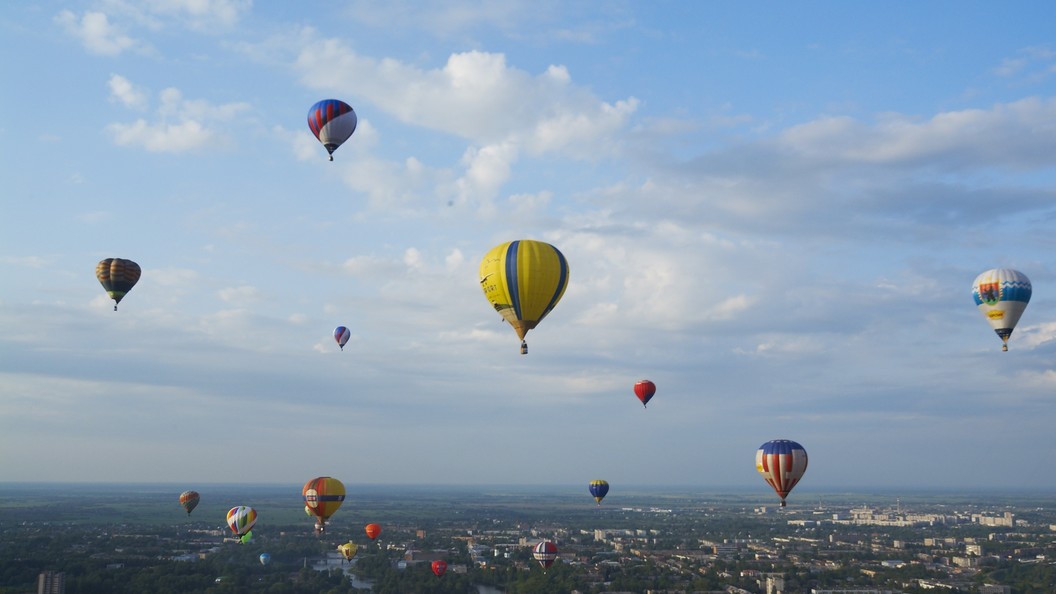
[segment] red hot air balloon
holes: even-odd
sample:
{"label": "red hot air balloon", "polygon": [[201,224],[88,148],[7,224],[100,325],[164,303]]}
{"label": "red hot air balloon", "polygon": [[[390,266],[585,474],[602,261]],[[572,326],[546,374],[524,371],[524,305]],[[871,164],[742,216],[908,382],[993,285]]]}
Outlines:
{"label": "red hot air balloon", "polygon": [[534,547],[533,556],[540,564],[543,567],[544,571],[553,565],[558,556],[558,550],[555,544],[550,541],[542,541]]}
{"label": "red hot air balloon", "polygon": [[380,534],[382,529],[380,525],[376,523],[370,523],[365,526],[365,531],[367,536],[372,540],[376,540]]}
{"label": "red hot air balloon", "polygon": [[634,386],[634,391],[637,397],[642,403],[645,408],[647,404],[651,399],[655,393],[656,387],[652,381],[644,379],[636,382]]}
{"label": "red hot air balloon", "polygon": [[432,561],[431,568],[434,574],[439,578],[443,576],[447,569],[448,565],[445,561],[441,560]]}

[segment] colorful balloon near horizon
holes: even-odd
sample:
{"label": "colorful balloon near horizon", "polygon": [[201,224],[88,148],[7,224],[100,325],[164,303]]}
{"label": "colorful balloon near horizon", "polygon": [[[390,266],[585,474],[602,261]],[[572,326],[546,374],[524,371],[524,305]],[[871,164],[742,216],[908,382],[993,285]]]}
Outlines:
{"label": "colorful balloon near horizon", "polygon": [[761,445],[756,454],[756,468],[765,480],[775,491],[781,499],[781,507],[786,507],[786,497],[798,483],[806,471],[808,463],[808,457],[804,448],[796,442],[790,440],[780,439],[769,441]]}
{"label": "colorful balloon near horizon", "polygon": [[252,507],[244,506],[237,506],[230,509],[227,515],[227,522],[229,527],[236,536],[242,536],[248,533],[256,523],[257,519],[257,513]]}
{"label": "colorful balloon near horizon", "polygon": [[329,160],[333,162],[333,152],[352,136],[357,126],[358,119],[353,108],[343,101],[335,99],[325,99],[314,104],[309,111],[307,120],[310,129],[329,154]]}
{"label": "colorful balloon near horizon", "polygon": [[533,553],[533,557],[543,567],[544,571],[552,566],[558,557],[558,550],[555,544],[550,541],[542,541],[535,546]]}
{"label": "colorful balloon near horizon", "polygon": [[370,523],[365,526],[365,533],[372,541],[377,539],[380,534],[381,534],[382,528],[379,524],[375,523]]}
{"label": "colorful balloon near horizon", "polygon": [[1032,294],[1032,284],[1024,273],[1011,269],[990,269],[978,275],[973,283],[972,290],[973,298],[980,312],[986,317],[988,322],[1002,341],[1002,351],[1008,351],[1008,340],[1028,304]]}
{"label": "colorful balloon near horizon", "polygon": [[341,349],[346,345],[350,338],[350,332],[348,328],[344,326],[337,326],[334,331],[334,336],[335,340]]}
{"label": "colorful balloon near horizon", "polygon": [[350,541],[349,542],[338,546],[337,549],[343,556],[346,560],[351,561],[356,555],[358,551],[358,545]]}
{"label": "colorful balloon near horizon", "polygon": [[608,492],[609,490],[609,484],[604,480],[592,480],[589,484],[589,491],[599,505]]}
{"label": "colorful balloon near horizon", "polygon": [[328,477],[318,477],[307,481],[302,490],[303,498],[309,512],[316,517],[316,532],[324,532],[326,521],[338,510],[345,498],[345,489],[343,483],[336,478]]}
{"label": "colorful balloon near horizon", "polygon": [[647,404],[653,397],[656,391],[656,386],[652,381],[644,379],[636,382],[634,386],[634,392],[638,399],[642,402],[643,406],[647,408]]}
{"label": "colorful balloon near horizon", "polygon": [[117,311],[117,306],[124,297],[136,284],[141,276],[141,267],[135,262],[130,260],[118,258],[107,258],[99,262],[96,267],[96,276],[106,292],[115,302],[114,311]]}
{"label": "colorful balloon near horizon", "polygon": [[445,561],[441,560],[437,560],[432,562],[431,567],[433,573],[439,578],[443,576],[447,569],[448,565]]}
{"label": "colorful balloon near horizon", "polygon": [[259,559],[260,563],[265,566],[269,564],[271,560],[271,555],[268,553],[264,553],[260,554]]}
{"label": "colorful balloon near horizon", "polygon": [[563,254],[555,247],[547,243],[533,240],[518,240],[503,243],[491,249],[483,258],[480,267],[480,283],[486,297],[493,307],[514,329],[521,341],[521,354],[527,354],[526,333],[537,326],[552,310],[563,296],[569,282],[569,266]]}
{"label": "colorful balloon near horizon", "polygon": [[198,492],[192,490],[188,490],[180,494],[179,499],[179,503],[181,506],[189,516],[193,510],[200,503],[200,496]]}

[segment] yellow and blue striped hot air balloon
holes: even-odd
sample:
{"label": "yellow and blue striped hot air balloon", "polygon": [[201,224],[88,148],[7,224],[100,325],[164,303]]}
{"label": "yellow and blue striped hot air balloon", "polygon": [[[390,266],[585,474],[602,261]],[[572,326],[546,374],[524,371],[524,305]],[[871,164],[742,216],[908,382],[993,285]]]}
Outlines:
{"label": "yellow and blue striped hot air balloon", "polygon": [[988,322],[1003,342],[1002,351],[1008,351],[1008,340],[1031,298],[1032,286],[1026,275],[1014,269],[990,269],[977,276],[972,287],[973,298],[980,312],[986,317]]}
{"label": "yellow and blue striped hot air balloon", "polygon": [[558,249],[548,243],[531,240],[518,240],[504,243],[492,248],[484,257],[480,266],[480,283],[486,297],[491,304],[514,329],[521,341],[521,354],[527,354],[526,333],[532,329],[555,307],[567,288],[569,276],[569,267],[566,259]]}

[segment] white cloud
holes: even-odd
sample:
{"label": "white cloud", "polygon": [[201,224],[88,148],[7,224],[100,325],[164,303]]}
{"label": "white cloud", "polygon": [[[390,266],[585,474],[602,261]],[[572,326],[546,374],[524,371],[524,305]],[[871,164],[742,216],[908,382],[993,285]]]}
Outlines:
{"label": "white cloud", "polygon": [[87,11],[79,18],[72,12],[68,10],[62,10],[55,18],[56,22],[65,28],[67,32],[79,39],[87,50],[92,53],[109,56],[116,56],[127,50],[137,47],[138,41],[124,33],[122,29],[110,23],[108,16],[103,12]]}
{"label": "white cloud", "polygon": [[108,128],[113,137],[116,144],[123,146],[135,146],[142,147],[152,152],[183,152],[203,147],[209,144],[213,137],[213,133],[205,128],[198,122],[188,121],[177,124],[156,123],[148,124],[144,119],[140,119],[131,124],[111,124]]}
{"label": "white cloud", "polygon": [[224,302],[244,305],[256,299],[259,294],[259,290],[252,286],[245,285],[237,287],[230,287],[218,290],[218,295]]}
{"label": "white cloud", "polygon": [[[236,123],[239,116],[250,111],[250,105],[240,102],[216,105],[203,100],[189,100],[184,98],[181,90],[171,87],[161,91],[156,120],[148,122],[144,117],[130,123],[112,123],[106,127],[115,143],[121,146],[142,147],[149,151],[175,153],[233,145],[233,141],[226,131],[228,127]],[[145,93],[125,78],[115,75],[110,80],[111,92],[129,107],[137,107],[145,101]]]}
{"label": "white cloud", "polygon": [[631,98],[611,104],[600,101],[584,88],[575,86],[565,67],[551,66],[537,77],[509,66],[503,54],[474,51],[452,54],[442,68],[424,70],[393,59],[378,60],[360,55],[339,40],[330,39],[311,44],[300,52],[295,65],[307,87],[363,97],[376,106],[409,123],[447,132],[484,146],[515,143],[535,152],[566,151],[581,157],[611,152],[611,133],[625,125],[638,106],[638,99]]}
{"label": "white cloud", "polygon": [[142,110],[147,107],[148,101],[146,94],[143,90],[134,85],[127,79],[119,75],[115,74],[111,76],[108,84],[111,92],[111,98],[118,101],[127,107],[138,110]]}
{"label": "white cloud", "polygon": [[193,28],[206,29],[218,26],[227,27],[237,24],[242,16],[252,8],[252,0],[149,0],[142,5],[150,13],[161,16],[169,16],[181,19]]}
{"label": "white cloud", "polygon": [[780,135],[778,145],[795,153],[832,162],[847,161],[876,164],[892,164],[920,162],[947,163],[954,168],[969,166],[999,166],[1016,169],[1052,166],[1056,161],[1056,99],[1029,98],[1010,103],[994,105],[991,109],[969,109],[940,113],[927,120],[920,120],[897,114],[886,115],[872,126],[845,116],[824,118],[790,128]]}

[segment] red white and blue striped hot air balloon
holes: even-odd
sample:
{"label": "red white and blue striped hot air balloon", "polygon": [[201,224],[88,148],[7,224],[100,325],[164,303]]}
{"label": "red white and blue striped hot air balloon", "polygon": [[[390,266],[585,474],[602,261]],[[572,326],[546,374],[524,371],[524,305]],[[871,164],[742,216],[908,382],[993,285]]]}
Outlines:
{"label": "red white and blue striped hot air balloon", "polygon": [[544,571],[553,565],[558,557],[558,550],[555,544],[550,541],[542,541],[536,545],[533,551],[533,557],[543,567]]}
{"label": "red white and blue striped hot air balloon", "polygon": [[350,338],[350,332],[348,328],[344,326],[337,326],[334,331],[334,336],[335,340],[341,349],[345,346]]}
{"label": "red white and blue striped hot air balloon", "polygon": [[343,101],[335,99],[327,99],[318,102],[311,107],[307,120],[311,130],[330,155],[329,161],[333,161],[333,152],[352,136],[357,126],[358,120],[353,108]]}
{"label": "red white and blue striped hot air balloon", "polygon": [[781,498],[781,506],[786,507],[786,497],[798,483],[807,469],[808,459],[806,451],[799,443],[790,440],[780,439],[766,442],[760,446],[756,454],[756,469]]}
{"label": "red white and blue striped hot air balloon", "polygon": [[1008,351],[1008,340],[1032,296],[1032,285],[1026,275],[1014,269],[991,269],[979,274],[973,283],[972,290],[973,298],[978,308],[1002,341],[1002,351]]}

